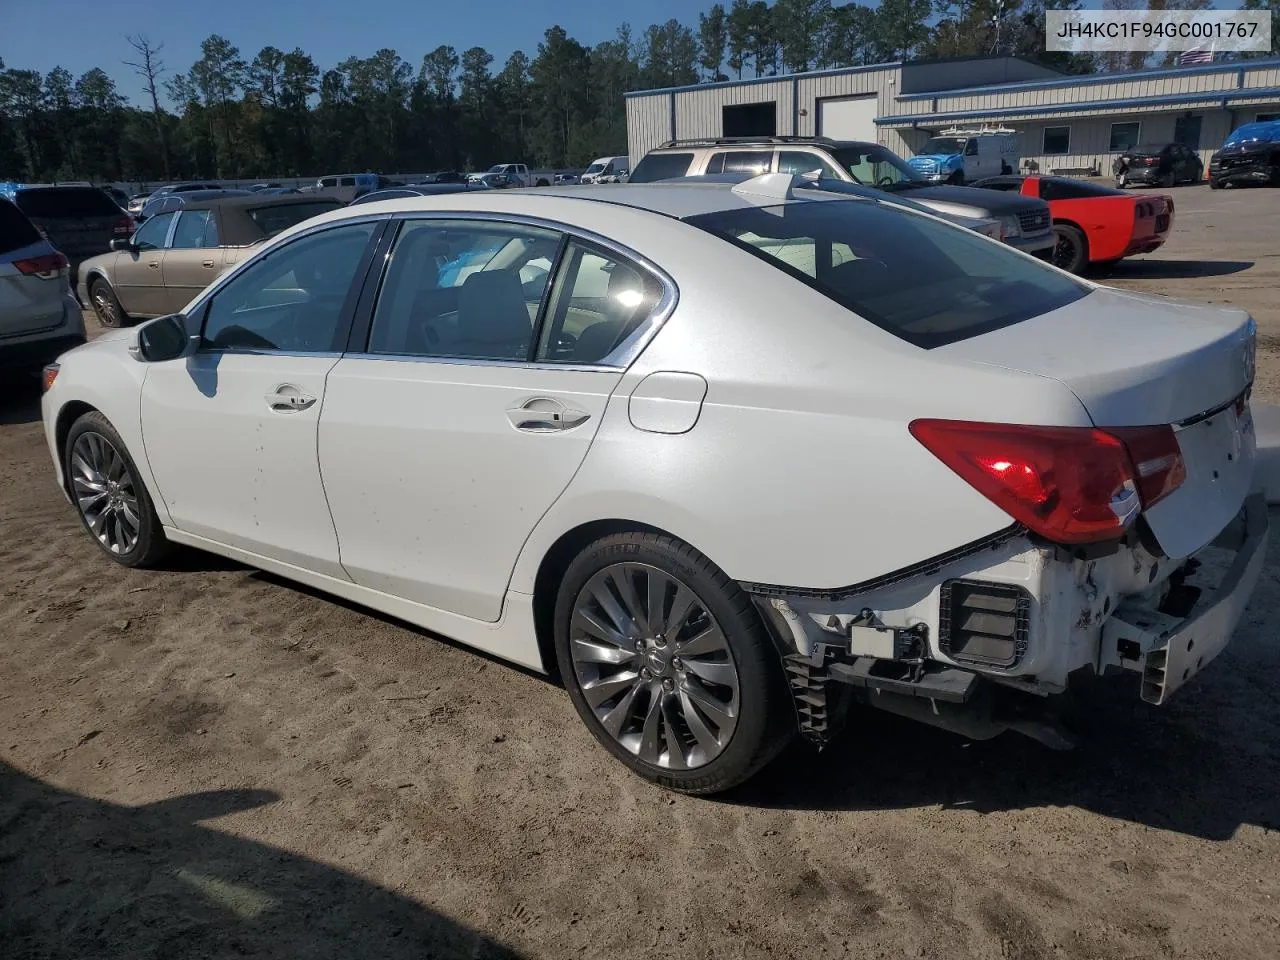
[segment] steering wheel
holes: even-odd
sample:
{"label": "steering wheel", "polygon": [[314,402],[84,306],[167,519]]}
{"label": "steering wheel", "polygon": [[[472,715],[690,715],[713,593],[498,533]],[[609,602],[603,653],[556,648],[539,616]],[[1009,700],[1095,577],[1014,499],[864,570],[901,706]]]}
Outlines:
{"label": "steering wheel", "polygon": [[876,186],[883,187],[892,186],[896,181],[891,176],[885,175],[876,180]]}

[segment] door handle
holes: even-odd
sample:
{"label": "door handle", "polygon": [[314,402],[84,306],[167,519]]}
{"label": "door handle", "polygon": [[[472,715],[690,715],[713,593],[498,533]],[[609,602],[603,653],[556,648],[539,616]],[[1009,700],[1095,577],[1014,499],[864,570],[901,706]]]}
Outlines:
{"label": "door handle", "polygon": [[516,429],[526,432],[541,433],[559,432],[572,429],[587,421],[591,415],[587,412],[569,407],[560,401],[553,398],[540,397],[531,399],[516,407],[507,409],[508,418]]}
{"label": "door handle", "polygon": [[207,268],[212,268],[216,265],[213,260],[203,260],[202,263],[202,267]]}
{"label": "door handle", "polygon": [[154,261],[148,261],[148,267],[152,269],[160,269],[160,261],[156,260]]}
{"label": "door handle", "polygon": [[316,398],[303,392],[297,387],[291,384],[281,384],[274,391],[265,395],[265,399],[270,408],[275,412],[282,413],[293,413],[310,408],[316,403]]}

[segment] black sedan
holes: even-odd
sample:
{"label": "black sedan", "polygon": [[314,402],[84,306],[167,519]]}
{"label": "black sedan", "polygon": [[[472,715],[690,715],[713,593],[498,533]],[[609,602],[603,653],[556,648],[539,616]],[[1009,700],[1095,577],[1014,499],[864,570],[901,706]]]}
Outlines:
{"label": "black sedan", "polygon": [[1123,189],[1130,185],[1156,185],[1168,188],[1180,183],[1196,183],[1203,177],[1204,165],[1198,154],[1182,144],[1173,143],[1139,145],[1118,156],[1112,164],[1117,186]]}

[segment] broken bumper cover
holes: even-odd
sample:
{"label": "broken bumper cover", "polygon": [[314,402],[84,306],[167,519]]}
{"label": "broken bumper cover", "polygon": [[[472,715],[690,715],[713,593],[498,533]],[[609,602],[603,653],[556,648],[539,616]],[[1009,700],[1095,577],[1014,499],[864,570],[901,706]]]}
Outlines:
{"label": "broken bumper cover", "polygon": [[1260,575],[1265,558],[1269,519],[1264,494],[1255,492],[1246,502],[1240,513],[1210,546],[1233,552],[1225,573],[1212,593],[1201,598],[1187,618],[1175,618],[1145,607],[1122,604],[1103,627],[1104,647],[1113,650],[1122,644],[1136,644],[1142,652],[1142,700],[1160,705],[1211,662],[1226,647],[1245,610]]}

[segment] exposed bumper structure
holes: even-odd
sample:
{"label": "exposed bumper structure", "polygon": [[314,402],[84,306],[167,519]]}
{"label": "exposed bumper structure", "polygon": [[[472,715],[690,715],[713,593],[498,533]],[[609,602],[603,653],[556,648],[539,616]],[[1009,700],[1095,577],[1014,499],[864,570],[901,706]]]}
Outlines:
{"label": "exposed bumper structure", "polygon": [[1135,534],[1108,553],[1089,555],[1037,543],[1015,528],[899,579],[888,578],[863,592],[787,591],[746,584],[780,645],[802,733],[819,744],[827,741],[850,694],[875,706],[981,740],[1012,728],[1052,746],[1066,746],[1067,736],[1039,719],[1052,695],[1064,693],[1074,672],[1140,671],[1144,701],[1161,705],[1224,650],[1247,605],[1264,563],[1268,524],[1265,496],[1260,491],[1250,496],[1231,523],[1194,559],[1173,559],[1150,552]]}

